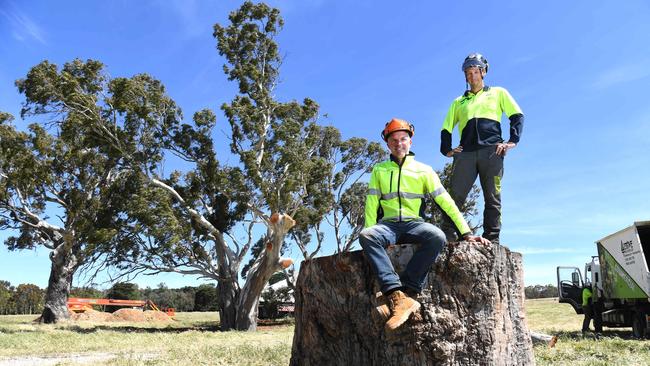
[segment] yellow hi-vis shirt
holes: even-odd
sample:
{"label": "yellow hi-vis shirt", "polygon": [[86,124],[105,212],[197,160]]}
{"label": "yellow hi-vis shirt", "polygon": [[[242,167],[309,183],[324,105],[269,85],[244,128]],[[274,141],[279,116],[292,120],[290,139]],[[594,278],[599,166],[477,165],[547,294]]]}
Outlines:
{"label": "yellow hi-vis shirt", "polygon": [[584,288],[582,294],[582,306],[584,307],[588,305],[589,304],[589,300],[592,296],[592,292],[591,289],[588,288]]}
{"label": "yellow hi-vis shirt", "polygon": [[373,168],[369,184],[369,189],[365,204],[365,227],[374,226],[378,221],[378,212],[381,208],[383,215],[379,221],[394,221],[398,222],[422,219],[421,212],[424,208],[423,202],[426,195],[431,195],[438,206],[451,218],[461,235],[469,234],[471,230],[451,197],[442,185],[438,176],[429,165],[414,161],[414,156],[411,152],[404,160],[400,167],[394,160],[389,160],[376,164]]}

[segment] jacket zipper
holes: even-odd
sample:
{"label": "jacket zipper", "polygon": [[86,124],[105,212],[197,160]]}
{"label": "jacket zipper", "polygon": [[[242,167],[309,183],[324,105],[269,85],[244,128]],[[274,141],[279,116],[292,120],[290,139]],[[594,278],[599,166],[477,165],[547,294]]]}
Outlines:
{"label": "jacket zipper", "polygon": [[400,190],[401,176],[401,172],[402,166],[404,163],[406,159],[406,157],[404,157],[404,158],[399,165],[398,175],[397,190],[398,200],[399,206],[398,204],[399,214],[399,222],[403,221],[402,220],[402,208]]}
{"label": "jacket zipper", "polygon": [[[479,131],[478,123],[478,119],[477,117],[473,117],[475,124],[475,131],[476,133],[477,145],[481,146],[482,138]],[[475,93],[474,97],[471,102],[473,103],[475,98],[479,97]]]}

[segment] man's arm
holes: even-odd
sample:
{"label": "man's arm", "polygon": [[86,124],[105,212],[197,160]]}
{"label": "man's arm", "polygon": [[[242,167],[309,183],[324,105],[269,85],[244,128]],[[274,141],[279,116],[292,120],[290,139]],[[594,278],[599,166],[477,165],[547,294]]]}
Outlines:
{"label": "man's arm", "polygon": [[375,225],[377,222],[377,214],[379,206],[379,201],[381,194],[380,187],[375,169],[373,169],[368,187],[368,192],[366,196],[365,207],[365,222],[364,227],[366,228]]}
{"label": "man's arm", "polygon": [[490,241],[481,237],[472,235],[471,230],[454,201],[441,183],[439,178],[435,172],[432,171],[428,176],[428,185],[433,188],[431,193],[436,203],[449,217],[453,222],[464,241],[477,242],[484,244],[490,244]]}
{"label": "man's arm", "polygon": [[449,217],[455,225],[458,231],[462,235],[471,234],[471,231],[462,214],[451,197],[442,184],[437,174],[431,168],[426,177],[427,180],[426,185],[427,192],[432,195],[433,198],[436,203]]}
{"label": "man's arm", "polygon": [[497,145],[496,151],[497,155],[505,156],[508,150],[514,148],[519,143],[523,128],[524,117],[521,109],[514,99],[507,90],[501,89],[500,97],[499,99],[501,108],[508,117],[510,121],[510,136],[508,142]]}
{"label": "man's arm", "polygon": [[453,151],[451,147],[452,145],[452,134],[454,126],[455,118],[455,106],[457,102],[453,101],[443,122],[441,133],[440,151],[443,155],[448,156]]}
{"label": "man's arm", "polygon": [[508,117],[510,121],[510,136],[508,142],[511,143],[518,144],[520,140],[521,135],[523,131],[524,116],[521,109],[517,103],[507,90],[502,89],[501,98],[502,109]]}

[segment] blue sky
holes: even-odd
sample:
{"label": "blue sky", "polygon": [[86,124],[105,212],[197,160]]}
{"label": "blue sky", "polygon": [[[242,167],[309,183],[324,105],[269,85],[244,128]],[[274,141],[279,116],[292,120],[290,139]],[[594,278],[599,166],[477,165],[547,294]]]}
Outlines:
{"label": "blue sky", "polygon": [[[321,105],[322,123],[337,126],[345,137],[357,136],[378,141],[383,123],[393,117],[405,118],[416,125],[413,149],[419,159],[440,170],[448,160],[439,153],[439,130],[451,100],[463,92],[465,85],[460,66],[467,53],[479,51],[491,62],[486,84],[506,87],[522,107],[526,118],[521,142],[506,158],[503,185],[503,217],[502,244],[524,255],[525,285],[554,283],[556,265],[582,266],[595,251],[594,241],[638,221],[650,219],[650,104],[642,100],[650,78],[650,4],[639,0],[621,2],[565,1],[532,2],[518,1],[484,1],[480,2],[276,0],[267,3],[280,9],[286,24],[278,39],[284,58],[277,98],[283,100],[311,98]],[[232,99],[236,88],[223,74],[212,31],[215,22],[224,24],[230,11],[238,7],[240,1],[0,1],[0,110],[12,113],[19,128],[34,120],[22,121],[18,116],[23,98],[16,90],[14,80],[24,77],[30,68],[44,59],[60,65],[75,58],[101,60],[114,78],[146,72],[161,80],[187,116],[206,106],[218,112],[218,129],[228,130],[218,106]],[[0,248],[0,279],[16,284],[33,283],[45,288],[50,269],[46,251],[7,252]],[[168,275],[136,279],[142,287],[165,282],[171,287],[197,284],[196,278]],[[298,260],[298,249],[290,254]]]}

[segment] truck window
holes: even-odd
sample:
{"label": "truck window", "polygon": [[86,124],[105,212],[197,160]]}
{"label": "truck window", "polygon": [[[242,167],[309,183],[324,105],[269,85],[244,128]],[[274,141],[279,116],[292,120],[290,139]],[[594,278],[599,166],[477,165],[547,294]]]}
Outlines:
{"label": "truck window", "polygon": [[580,275],[578,272],[573,272],[572,275],[572,282],[574,286],[579,287],[581,286]]}

